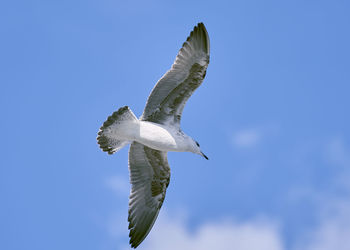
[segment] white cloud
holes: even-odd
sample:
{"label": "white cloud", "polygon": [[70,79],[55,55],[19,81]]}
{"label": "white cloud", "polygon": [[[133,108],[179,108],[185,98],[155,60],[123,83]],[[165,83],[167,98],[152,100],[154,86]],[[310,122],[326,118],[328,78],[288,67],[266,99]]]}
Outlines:
{"label": "white cloud", "polygon": [[225,220],[205,223],[201,225],[193,232],[187,228],[184,218],[179,217],[175,218],[171,218],[163,211],[155,226],[146,240],[140,247],[140,249],[149,250],[161,250],[165,249],[170,250],[214,250],[227,250],[231,249],[240,250],[282,250],[284,249],[278,228],[275,222],[261,219],[245,222],[234,222],[231,220]]}
{"label": "white cloud", "polygon": [[236,147],[241,148],[249,148],[255,146],[261,141],[261,136],[262,138],[261,132],[257,129],[247,129],[236,132],[233,136],[233,143]]}
{"label": "white cloud", "polygon": [[112,190],[118,195],[120,196],[124,196],[129,195],[130,189],[129,179],[126,178],[121,176],[114,176],[107,178],[105,181],[105,185]]}

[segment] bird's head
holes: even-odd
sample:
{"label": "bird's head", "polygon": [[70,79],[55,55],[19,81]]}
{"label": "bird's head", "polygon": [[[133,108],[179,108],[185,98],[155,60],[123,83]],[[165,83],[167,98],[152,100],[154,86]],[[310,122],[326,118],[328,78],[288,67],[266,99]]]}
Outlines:
{"label": "bird's head", "polygon": [[208,157],[202,152],[200,148],[200,144],[195,140],[194,141],[191,137],[192,140],[191,151],[192,152],[196,154],[198,154],[202,156],[206,159],[208,160]]}

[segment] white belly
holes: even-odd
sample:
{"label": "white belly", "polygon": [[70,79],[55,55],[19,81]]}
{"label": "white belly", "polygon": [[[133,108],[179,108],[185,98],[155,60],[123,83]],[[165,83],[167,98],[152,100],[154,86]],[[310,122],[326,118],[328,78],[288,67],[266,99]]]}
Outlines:
{"label": "white belly", "polygon": [[186,144],[184,140],[184,136],[179,133],[176,129],[170,129],[162,125],[150,122],[142,121],[136,122],[125,122],[118,124],[118,130],[115,135],[119,139],[130,141],[136,141],[149,147],[157,150],[164,151],[186,151]]}
{"label": "white belly", "polygon": [[186,136],[175,129],[170,129],[162,125],[151,122],[144,121],[130,122],[120,122],[114,132],[114,135],[116,139],[128,141],[136,141],[149,147],[157,150],[164,151],[188,151],[188,146],[186,142]]}
{"label": "white belly", "polygon": [[164,126],[150,122],[140,121],[139,138],[135,138],[135,140],[151,148],[163,151],[185,151],[183,137],[179,136],[178,131],[164,127]]}

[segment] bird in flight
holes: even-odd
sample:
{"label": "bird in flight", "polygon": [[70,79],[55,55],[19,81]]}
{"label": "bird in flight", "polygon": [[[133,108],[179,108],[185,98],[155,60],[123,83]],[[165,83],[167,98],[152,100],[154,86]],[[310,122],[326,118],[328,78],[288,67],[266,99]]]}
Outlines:
{"label": "bird in flight", "polygon": [[103,124],[98,132],[97,140],[101,149],[109,154],[115,153],[127,144],[131,143],[129,151],[129,165],[131,188],[128,215],[130,244],[134,249],[143,241],[150,231],[157,217],[164,200],[166,192],[170,179],[170,169],[167,159],[167,151],[190,152],[209,158],[200,150],[200,144],[182,131],[180,125],[181,116],[186,102],[193,93],[201,84],[205,76],[209,61],[209,55],[210,47],[208,33],[203,23],[199,23],[194,28],[178,53],[172,66],[157,83],[149,96],[142,116],[138,119],[128,106],[122,107],[111,115]]}

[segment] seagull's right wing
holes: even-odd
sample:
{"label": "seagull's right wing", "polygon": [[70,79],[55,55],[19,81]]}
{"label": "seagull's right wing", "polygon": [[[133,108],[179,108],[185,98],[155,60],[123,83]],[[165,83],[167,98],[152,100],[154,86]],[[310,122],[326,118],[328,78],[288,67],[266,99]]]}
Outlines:
{"label": "seagull's right wing", "polygon": [[131,246],[135,248],[141,243],[148,234],[152,227],[157,217],[164,200],[166,192],[170,179],[170,168],[167,161],[167,152],[155,150],[136,142],[133,142],[130,147],[129,154],[129,161],[130,181],[132,185],[129,201],[129,218],[128,216],[130,234],[129,234]]}
{"label": "seagull's right wing", "polygon": [[180,50],[171,68],[157,83],[153,89],[147,101],[141,120],[150,121],[168,125],[170,124],[176,127],[180,126],[180,121],[183,109],[187,100],[200,85],[205,77],[207,67],[209,63],[209,55],[210,47],[208,34],[203,23],[199,23],[193,30]]}

